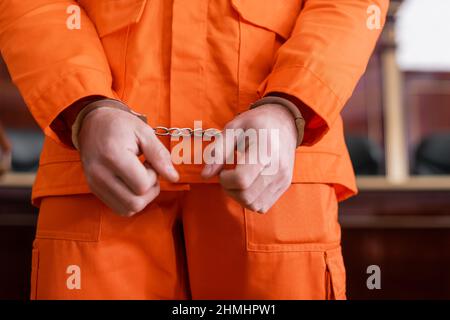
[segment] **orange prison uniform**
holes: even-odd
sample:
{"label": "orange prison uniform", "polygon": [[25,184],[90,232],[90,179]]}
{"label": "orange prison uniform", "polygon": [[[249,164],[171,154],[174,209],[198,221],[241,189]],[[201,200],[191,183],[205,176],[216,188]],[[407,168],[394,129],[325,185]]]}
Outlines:
{"label": "orange prison uniform", "polygon": [[[344,268],[339,246],[340,234],[337,218],[337,202],[356,193],[353,171],[344,142],[340,112],[363,73],[381,30],[367,27],[368,7],[374,4],[380,8],[382,24],[387,10],[388,0],[114,0],[2,0],[0,4],[0,49],[12,77],[34,117],[46,135],[33,192],[33,203],[41,207],[33,256],[32,296],[37,298],[343,298],[345,294]],[[182,178],[179,184],[164,184],[160,197],[134,218],[128,219],[117,217],[91,195],[81,167],[79,153],[62,142],[52,128],[63,110],[81,98],[98,95],[121,100],[137,112],[147,114],[151,126],[192,127],[195,120],[201,120],[204,128],[221,128],[238,113],[247,110],[249,104],[271,92],[283,93],[303,102],[306,123],[304,143],[297,149],[292,186],[267,215],[260,215],[247,211],[224,195],[215,179],[205,182],[200,177],[201,165],[184,164],[177,166]],[[68,265],[80,266],[81,289],[69,289],[66,284]],[[77,9],[81,16],[80,28],[67,27]],[[170,150],[174,143],[164,142]]]}

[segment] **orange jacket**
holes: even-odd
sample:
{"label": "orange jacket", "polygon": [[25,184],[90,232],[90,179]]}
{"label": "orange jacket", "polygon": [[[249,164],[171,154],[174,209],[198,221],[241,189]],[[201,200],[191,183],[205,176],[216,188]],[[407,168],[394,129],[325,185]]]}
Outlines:
{"label": "orange jacket", "polygon": [[[381,8],[383,24],[389,0],[191,0],[187,1],[145,0],[1,0],[0,5],[0,49],[15,83],[20,90],[31,112],[47,136],[41,157],[39,169],[33,191],[33,200],[46,195],[72,194],[89,192],[82,170],[78,152],[63,145],[50,127],[53,120],[72,103],[86,96],[97,95],[120,99],[136,111],[148,115],[151,126],[193,127],[194,120],[203,120],[203,128],[220,128],[237,113],[247,109],[250,103],[270,92],[281,92],[300,99],[312,110],[306,125],[304,145],[298,148],[293,182],[316,182],[334,184],[340,201],[356,192],[353,172],[344,141],[340,112],[364,71],[380,32],[367,27],[368,7],[374,3]],[[180,165],[181,182],[203,182],[199,174],[201,165]],[[68,7],[77,4],[81,6],[81,29],[67,29]]]}

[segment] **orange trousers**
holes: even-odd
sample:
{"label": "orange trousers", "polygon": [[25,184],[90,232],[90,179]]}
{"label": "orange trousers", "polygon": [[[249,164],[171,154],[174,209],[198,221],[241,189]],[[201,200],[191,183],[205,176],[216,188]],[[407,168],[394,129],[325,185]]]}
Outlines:
{"label": "orange trousers", "polygon": [[187,186],[189,190],[161,192],[160,196],[143,211],[131,218],[121,217],[115,214],[92,195],[76,195],[47,197],[42,200],[33,250],[31,299],[345,299],[345,272],[340,246],[340,228],[337,218],[337,201],[333,187],[326,184],[293,184],[268,213],[263,215],[245,209],[226,195],[218,184],[194,184]]}

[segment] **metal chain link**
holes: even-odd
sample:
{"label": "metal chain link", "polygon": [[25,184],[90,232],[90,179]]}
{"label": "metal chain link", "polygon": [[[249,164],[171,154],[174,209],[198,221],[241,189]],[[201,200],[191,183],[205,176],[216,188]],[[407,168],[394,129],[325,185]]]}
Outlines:
{"label": "metal chain link", "polygon": [[206,136],[212,137],[215,136],[220,135],[222,131],[218,129],[214,128],[209,128],[204,130],[201,128],[191,129],[193,128],[183,128],[173,127],[169,128],[162,126],[158,126],[153,128],[156,135],[161,136],[165,136],[178,137],[182,136],[184,137],[195,136],[199,137]]}

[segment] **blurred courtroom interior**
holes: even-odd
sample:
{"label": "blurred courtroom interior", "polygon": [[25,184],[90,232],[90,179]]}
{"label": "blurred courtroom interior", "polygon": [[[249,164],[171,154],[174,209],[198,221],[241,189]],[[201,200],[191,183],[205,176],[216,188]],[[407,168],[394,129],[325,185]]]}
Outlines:
{"label": "blurred courtroom interior", "polygon": [[[392,0],[390,8],[388,22],[367,69],[354,94],[343,112],[347,143],[358,179],[359,195],[341,204],[340,219],[343,230],[343,250],[347,271],[347,293],[349,299],[450,299],[450,23],[450,0]],[[12,146],[12,168],[0,178],[0,299],[27,299],[29,295],[29,283],[31,263],[31,250],[38,210],[30,205],[31,186],[38,163],[43,137],[15,87],[10,81],[6,67],[0,58],[0,121]],[[381,290],[369,290],[366,285],[367,269],[371,265],[378,265],[381,270]]]}

